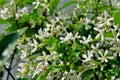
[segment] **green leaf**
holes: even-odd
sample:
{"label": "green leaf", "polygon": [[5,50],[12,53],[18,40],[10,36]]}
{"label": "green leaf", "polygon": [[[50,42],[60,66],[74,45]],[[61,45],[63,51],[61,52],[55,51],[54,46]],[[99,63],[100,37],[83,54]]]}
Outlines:
{"label": "green leaf", "polygon": [[49,6],[50,10],[50,14],[53,14],[54,10],[56,9],[58,4],[59,4],[60,0],[50,0],[50,5],[49,3],[50,8]]}
{"label": "green leaf", "polygon": [[55,46],[58,50],[60,47],[60,42],[57,38],[53,37],[52,37],[48,39],[46,39],[45,43],[50,45],[51,46]]}
{"label": "green leaf", "polygon": [[114,11],[113,15],[114,19],[114,22],[120,26],[120,10],[116,10],[118,11]]}
{"label": "green leaf", "polygon": [[0,41],[0,60],[3,60],[5,58],[3,57],[7,57],[3,55],[3,53],[6,54],[10,54],[13,49],[15,48],[16,42],[20,35],[23,34],[23,31],[24,33],[27,28],[23,28],[23,29],[18,30],[18,32],[11,33],[7,35],[1,40]]}
{"label": "green leaf", "polygon": [[[113,38],[114,37],[112,32],[108,32],[104,33],[105,38],[110,37],[108,38]],[[118,34],[116,33],[118,32],[114,32],[114,35]]]}
{"label": "green leaf", "polygon": [[7,0],[0,0],[0,6],[4,5],[5,3],[6,5]]}
{"label": "green leaf", "polygon": [[120,61],[119,63],[118,59],[115,58],[114,60],[110,60],[110,63],[115,65],[119,67],[120,67]]}
{"label": "green leaf", "polygon": [[18,6],[21,8],[24,6],[28,5],[29,3],[29,5],[32,4],[33,1],[36,1],[34,0],[18,0]]}
{"label": "green leaf", "polygon": [[21,79],[17,79],[20,80],[29,80],[26,78],[19,78]]}
{"label": "green leaf", "polygon": [[89,70],[85,70],[82,74],[81,76],[82,80],[85,80],[86,78],[89,79],[94,72],[94,70],[92,69],[87,69]]}
{"label": "green leaf", "polygon": [[67,2],[64,4],[63,4],[59,10],[60,10],[73,4],[77,3],[77,1],[73,0],[68,2]]}
{"label": "green leaf", "polygon": [[1,18],[0,19],[0,24],[4,24],[8,22],[7,21]]}
{"label": "green leaf", "polygon": [[6,50],[7,53],[6,54],[9,52],[11,52],[15,46],[15,43],[14,43],[18,38],[18,33],[13,33],[6,35],[0,42],[0,59],[2,60],[5,56],[2,55],[2,54],[6,49],[10,51],[7,52]]}
{"label": "green leaf", "polygon": [[24,0],[24,3],[27,4],[32,4],[32,2],[36,1],[34,0]]}
{"label": "green leaf", "polygon": [[18,30],[17,31],[19,35],[19,36],[23,34],[28,28],[29,27],[26,27]]}

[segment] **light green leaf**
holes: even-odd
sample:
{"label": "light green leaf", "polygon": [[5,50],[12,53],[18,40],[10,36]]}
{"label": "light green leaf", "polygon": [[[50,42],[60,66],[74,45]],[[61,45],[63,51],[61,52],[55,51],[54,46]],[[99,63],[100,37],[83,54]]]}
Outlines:
{"label": "light green leaf", "polygon": [[64,4],[63,4],[59,10],[60,10],[73,4],[77,3],[77,1],[73,0],[68,2],[67,2]]}
{"label": "light green leaf", "polygon": [[51,46],[56,46],[57,50],[61,49],[60,48],[60,42],[57,38],[53,37],[52,37],[48,39],[46,39],[45,43],[50,45]]}
{"label": "light green leaf", "polygon": [[4,24],[8,22],[7,21],[1,18],[0,19],[0,24]]}
{"label": "light green leaf", "polygon": [[50,9],[50,14],[52,14],[57,7],[58,3],[59,5],[60,0],[50,0],[50,5],[49,3]]}
{"label": "light green leaf", "polygon": [[114,36],[115,34],[116,36],[117,32],[114,32],[114,34],[111,32],[107,32],[105,33],[104,34],[105,38],[110,37],[108,38],[113,38]]}
{"label": "light green leaf", "polygon": [[120,26],[120,10],[116,10],[118,11],[114,11],[113,15],[114,19],[114,22]]}
{"label": "light green leaf", "polygon": [[34,0],[18,0],[18,6],[21,7],[22,7],[29,4],[29,5],[32,4],[33,1],[36,1]]}
{"label": "light green leaf", "polygon": [[2,5],[6,4],[7,0],[0,0],[0,6],[4,6]]}

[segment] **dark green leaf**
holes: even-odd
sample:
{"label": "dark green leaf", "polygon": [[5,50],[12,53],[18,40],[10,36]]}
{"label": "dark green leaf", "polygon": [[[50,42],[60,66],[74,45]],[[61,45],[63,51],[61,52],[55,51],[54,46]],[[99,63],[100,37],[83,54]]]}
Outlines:
{"label": "dark green leaf", "polygon": [[82,74],[81,76],[82,80],[85,80],[87,77],[87,79],[91,77],[91,76],[94,72],[94,70],[92,69],[87,69],[89,70],[85,70]]}
{"label": "dark green leaf", "polygon": [[1,41],[0,39],[0,59],[2,60],[5,56],[2,55],[3,52],[7,53],[5,54],[10,54],[10,53],[15,47],[16,42],[20,35],[24,32],[26,32],[24,31],[28,28],[24,28],[19,30],[18,29],[18,33],[16,32],[6,35]]}
{"label": "dark green leaf", "polygon": [[119,67],[120,67],[120,62],[116,59],[112,60],[110,60],[110,64],[111,63]]}
{"label": "dark green leaf", "polygon": [[18,33],[13,33],[6,35],[0,42],[0,58],[1,60],[5,57],[1,54],[8,48],[9,51],[7,52],[10,52],[14,49],[15,45],[15,43],[14,43],[18,38]]}

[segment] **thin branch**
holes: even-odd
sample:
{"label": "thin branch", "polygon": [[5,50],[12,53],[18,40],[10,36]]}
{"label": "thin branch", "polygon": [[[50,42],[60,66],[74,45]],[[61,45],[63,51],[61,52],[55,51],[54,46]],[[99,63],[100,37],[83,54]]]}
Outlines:
{"label": "thin branch", "polygon": [[12,68],[15,68],[18,63],[20,60],[20,58],[17,58],[19,59],[13,58],[16,59],[16,62],[15,64],[14,62],[14,66],[13,64]]}
{"label": "thin branch", "polygon": [[17,50],[16,46],[13,52],[13,54],[11,58],[9,69],[11,69],[14,58]]}
{"label": "thin branch", "polygon": [[5,65],[4,67],[5,69],[8,73],[7,80],[8,80],[9,76],[10,75],[13,80],[15,80],[14,76],[11,74],[10,69],[8,69]]}
{"label": "thin branch", "polygon": [[7,72],[8,72],[7,76],[7,80],[9,79],[9,74],[11,76],[13,80],[15,80],[14,76],[12,75],[10,71],[11,71],[12,67],[11,69],[13,62],[16,52],[17,49],[16,46],[13,52],[13,56],[12,54],[10,64],[8,68],[5,66],[4,67]]}
{"label": "thin branch", "polygon": [[111,0],[109,0],[110,6],[110,10],[112,10],[112,4]]}
{"label": "thin branch", "polygon": [[98,0],[95,0],[96,10],[96,16],[97,16],[99,12],[98,5]]}

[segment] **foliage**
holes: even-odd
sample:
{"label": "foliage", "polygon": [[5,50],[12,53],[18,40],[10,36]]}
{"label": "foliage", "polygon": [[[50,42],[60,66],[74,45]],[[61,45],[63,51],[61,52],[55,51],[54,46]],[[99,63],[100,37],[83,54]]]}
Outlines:
{"label": "foliage", "polygon": [[16,45],[17,39],[18,39],[21,34],[22,36],[23,31],[24,33],[27,28],[23,28],[23,29],[18,30],[18,32],[14,32],[9,34],[5,36],[4,37],[4,38],[0,40],[0,64],[1,62],[0,66],[1,70],[4,64],[7,60],[12,52]]}
{"label": "foliage", "polygon": [[[15,47],[15,45],[17,49],[17,53],[21,61],[18,66],[17,70],[19,70],[15,77],[19,80],[119,80],[120,78],[120,21],[120,1],[118,0],[71,0],[65,3],[59,8],[57,7],[62,0],[11,0],[9,3],[4,0],[0,0],[0,4],[3,3],[0,7],[0,24],[6,25],[6,32],[9,34],[3,38],[0,43],[0,58],[2,62],[6,56],[3,57],[3,53],[9,48],[9,56]],[[72,6],[73,7],[69,10],[64,9],[64,8]],[[8,58],[10,59],[12,57],[8,57],[3,65],[6,65]]]}

